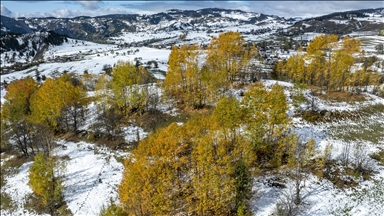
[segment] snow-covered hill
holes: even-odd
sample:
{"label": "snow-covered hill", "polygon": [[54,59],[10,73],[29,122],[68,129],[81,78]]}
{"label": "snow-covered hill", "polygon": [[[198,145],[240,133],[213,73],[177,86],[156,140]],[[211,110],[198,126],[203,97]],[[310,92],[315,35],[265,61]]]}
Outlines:
{"label": "snow-covered hill", "polygon": [[209,8],[198,10],[167,10],[169,11],[153,14],[132,14],[110,15],[94,17],[58,18],[19,18],[15,20],[10,20],[10,18],[2,17],[2,25],[1,34],[12,31],[14,28],[12,24],[22,25],[28,27],[27,31],[51,30],[61,34],[67,35],[72,38],[94,41],[104,41],[112,36],[119,36],[124,32],[138,33],[139,32],[150,32],[154,33],[178,31],[200,31],[215,30],[227,27],[250,24],[259,26],[273,22],[285,23],[285,19],[277,16],[250,12],[246,12],[239,10],[230,10],[214,8]]}

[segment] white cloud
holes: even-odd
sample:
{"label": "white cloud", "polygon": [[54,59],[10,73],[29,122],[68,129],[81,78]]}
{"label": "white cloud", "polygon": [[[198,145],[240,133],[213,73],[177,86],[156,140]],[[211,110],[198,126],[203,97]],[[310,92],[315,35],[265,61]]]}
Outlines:
{"label": "white cloud", "polygon": [[75,1],[84,7],[84,8],[92,10],[95,10],[101,7],[99,6],[103,3],[100,1],[85,1],[77,0]]}
{"label": "white cloud", "polygon": [[264,13],[270,15],[276,15],[287,18],[292,17],[298,16],[306,18],[319,16],[337,12],[353,10],[384,7],[384,3],[376,1],[272,1],[268,2],[257,1],[253,2],[250,2],[250,8],[255,12],[259,12]]}
{"label": "white cloud", "polygon": [[1,11],[3,15],[8,14],[13,15],[13,17],[46,17],[51,16],[61,18],[69,18],[79,16],[99,16],[111,14],[153,13],[158,12],[162,12],[170,9],[193,10],[208,8],[238,9],[248,12],[252,12],[263,13],[269,15],[275,15],[288,18],[299,16],[305,18],[319,16],[341,11],[384,7],[384,3],[375,1],[343,1],[339,2],[335,1],[285,1],[167,1],[162,2],[158,1],[129,1],[116,5],[117,3],[97,1],[86,1],[72,0],[65,3],[81,5],[84,9],[58,9],[51,12],[43,13],[36,12],[24,13],[11,12],[6,8],[2,6]]}
{"label": "white cloud", "polygon": [[0,6],[1,10],[0,14],[4,16],[11,17],[13,17],[13,15],[12,11],[11,11],[3,5],[1,4]]}
{"label": "white cloud", "polygon": [[[41,13],[14,13],[15,18],[16,17],[47,17],[66,18],[71,18],[81,16],[89,16],[93,17],[98,16],[113,14],[123,14],[142,13],[146,11],[137,11],[129,9],[121,8],[99,8],[101,9],[93,10],[80,10],[72,9],[74,10],[68,9],[58,9],[51,12]],[[147,13],[151,13],[148,10]]]}

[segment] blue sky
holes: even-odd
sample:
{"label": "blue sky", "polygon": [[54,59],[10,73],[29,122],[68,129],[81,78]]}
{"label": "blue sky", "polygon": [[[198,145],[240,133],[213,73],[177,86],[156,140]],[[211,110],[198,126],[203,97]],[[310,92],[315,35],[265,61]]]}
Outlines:
{"label": "blue sky", "polygon": [[159,1],[90,1],[67,0],[61,1],[20,1],[15,0],[11,1],[1,1],[1,15],[12,17],[45,17],[49,16],[60,17],[91,16],[97,16],[109,14],[144,13],[154,13],[164,11],[170,9],[199,9],[213,7],[231,9],[238,9],[250,12],[255,12],[286,17],[310,17],[328,14],[333,12],[360,9],[384,7],[384,1]]}

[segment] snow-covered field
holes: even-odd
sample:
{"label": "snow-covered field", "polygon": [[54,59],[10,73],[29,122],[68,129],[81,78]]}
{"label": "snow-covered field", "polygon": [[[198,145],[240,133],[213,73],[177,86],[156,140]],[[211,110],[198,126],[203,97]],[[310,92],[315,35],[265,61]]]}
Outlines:
{"label": "snow-covered field", "polygon": [[58,46],[50,46],[47,52],[44,53],[44,59],[47,59],[48,57],[53,59],[53,58],[61,56],[69,56],[75,54],[80,54],[82,53],[87,54],[91,54],[109,52],[109,51],[117,48],[117,46],[116,45],[106,44],[99,44],[82,40],[68,39],[68,42],[64,42],[62,45]]}
{"label": "snow-covered field", "polygon": [[[63,183],[65,188],[64,193],[64,198],[68,207],[74,215],[98,215],[103,205],[107,205],[110,199],[114,200],[118,202],[117,187],[122,178],[123,164],[117,161],[115,157],[125,157],[128,153],[118,152],[114,152],[105,147],[98,147],[92,144],[81,142],[75,143],[61,140],[57,143],[61,146],[56,148],[53,154],[61,158],[68,157],[64,159],[66,167],[65,176]],[[7,184],[3,187],[2,191],[6,193],[17,203],[17,209],[13,212],[8,212],[2,211],[1,215],[36,215],[32,212],[25,212],[24,206],[26,197],[32,193],[31,188],[27,185],[29,180],[28,176],[30,167],[33,162],[28,162],[20,167],[17,174],[6,179]]]}
{"label": "snow-covered field", "polygon": [[[335,186],[327,179],[320,179],[313,175],[309,175],[302,192],[303,200],[303,204],[299,210],[299,215],[316,215],[320,216],[327,215],[375,215],[379,216],[383,215],[384,209],[382,204],[384,200],[384,167],[380,165],[368,156],[384,147],[384,139],[380,139],[376,142],[357,136],[356,140],[352,140],[348,136],[349,133],[355,134],[364,133],[364,131],[381,130],[377,125],[384,125],[384,110],[371,116],[366,116],[362,115],[359,120],[348,120],[313,124],[306,121],[299,117],[292,118],[292,128],[293,132],[297,133],[301,140],[306,141],[312,138],[316,141],[316,146],[317,150],[324,151],[326,145],[331,143],[332,147],[331,158],[339,160],[343,152],[344,146],[349,145],[353,146],[361,142],[365,147],[362,153],[367,161],[367,165],[372,169],[373,177],[369,180],[365,180],[360,176],[356,176],[355,179],[359,184],[357,187],[341,189]],[[287,187],[284,189],[268,186],[267,181],[274,176],[262,176],[256,179],[253,189],[255,194],[251,201],[251,207],[255,215],[271,215],[276,209],[276,204],[286,199],[286,197],[294,195],[294,182],[287,178],[283,179]],[[377,104],[384,105],[384,99],[370,94],[365,94],[368,98],[365,102],[352,104],[340,103],[331,103],[318,99],[316,102],[320,110],[337,111],[356,111],[362,108]],[[264,81],[266,88],[277,83],[287,89],[291,88],[292,84],[283,82],[269,81]],[[372,131],[377,135],[384,137],[384,130],[382,131]],[[355,159],[352,152],[351,161]],[[292,107],[289,113],[293,112]],[[289,96],[289,91],[285,91]]]}
{"label": "snow-covered field", "polygon": [[[66,62],[58,62],[44,63],[25,70],[14,72],[9,74],[5,74],[0,77],[1,82],[7,81],[9,83],[12,81],[29,77],[35,77],[35,73],[36,69],[40,72],[40,76],[44,75],[47,77],[51,77],[60,74],[65,71],[72,72],[79,74],[83,74],[85,70],[90,74],[102,74],[104,65],[109,65],[113,66],[118,61],[130,61],[134,63],[135,58],[139,59],[146,67],[146,62],[154,60],[158,62],[158,66],[157,70],[167,71],[168,66],[167,61],[171,50],[163,49],[159,49],[144,47],[120,49],[114,48],[112,47],[114,55],[109,51],[105,51],[101,53],[87,55],[83,58],[85,59]],[[52,49],[54,53],[66,54],[70,54],[72,48],[70,44],[67,44],[62,46],[54,47]],[[88,47],[93,47],[92,50],[109,49],[104,47],[106,45],[100,45],[100,48],[92,43],[94,45],[82,46],[84,54],[85,53],[84,49]],[[6,93],[6,89],[1,89],[1,100],[4,104],[4,97]],[[164,79],[164,75],[158,73],[154,73],[155,78]],[[128,51],[133,54],[123,56],[122,53],[127,53]],[[74,53],[78,53],[78,51],[73,51]],[[139,50],[138,52],[132,53],[137,50]]]}

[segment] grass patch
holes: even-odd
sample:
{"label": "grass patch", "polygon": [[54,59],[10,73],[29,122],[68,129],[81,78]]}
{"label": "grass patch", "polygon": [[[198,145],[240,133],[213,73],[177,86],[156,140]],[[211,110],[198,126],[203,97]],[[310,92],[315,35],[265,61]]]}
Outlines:
{"label": "grass patch", "polygon": [[160,111],[151,109],[151,110],[136,118],[136,122],[138,126],[142,128],[146,131],[153,132],[161,128],[167,127],[169,125],[174,122],[186,122],[189,116],[190,115],[181,114],[177,116],[173,116],[168,114],[165,114]]}
{"label": "grass patch", "polygon": [[354,121],[348,124],[337,125],[337,124],[330,126],[329,130],[334,138],[339,139],[346,141],[366,141],[378,144],[383,141],[384,124],[382,124],[382,120],[384,120],[384,105],[374,105],[367,107],[362,108],[362,109],[357,111],[354,117]]}
{"label": "grass patch", "polygon": [[73,214],[69,208],[68,208],[67,204],[65,204],[63,205],[57,209],[57,211],[58,215],[65,216],[72,216]]}
{"label": "grass patch", "polygon": [[17,203],[13,200],[12,199],[8,194],[2,191],[1,191],[0,195],[1,211],[7,211],[9,213],[13,213],[15,210],[17,206]]}
{"label": "grass patch", "polygon": [[[45,214],[49,214],[49,208],[44,205],[43,204],[41,197],[37,196],[35,193],[31,193],[33,194],[30,194],[25,198],[26,200],[24,207],[28,212],[32,212],[39,215]],[[58,215],[69,216],[74,214],[70,211],[70,210],[65,202],[63,200],[63,203],[59,205],[61,206],[55,207],[57,212],[53,215]]]}
{"label": "grass patch", "polygon": [[330,181],[337,187],[343,189],[357,186],[359,184],[354,180],[359,178],[360,174],[361,173],[359,173],[353,169],[346,167],[342,167],[338,166],[334,163],[332,169],[329,169],[329,171],[324,173],[323,176],[324,178],[329,180]]}
{"label": "grass patch", "polygon": [[32,212],[40,215],[43,214],[49,214],[49,209],[46,208],[42,203],[42,199],[35,194],[33,193],[31,194],[29,194],[26,198],[24,207],[28,212]]}
{"label": "grass patch", "polygon": [[128,156],[122,156],[114,155],[115,160],[120,163],[123,164],[124,164],[124,162],[127,157]]}
{"label": "grass patch", "polygon": [[330,127],[330,131],[332,131],[333,137],[337,139],[340,139],[346,141],[367,141],[371,142],[375,144],[379,144],[380,140],[381,142],[383,138],[384,125],[383,125],[379,123],[375,123],[371,124],[351,125],[334,126]]}
{"label": "grass patch", "polygon": [[325,90],[326,94],[319,94],[319,96],[317,96],[323,100],[331,102],[343,102],[352,103],[359,102],[363,102],[367,100],[367,98],[364,94],[360,94],[348,92],[337,91],[333,91]]}
{"label": "grass patch", "polygon": [[369,156],[373,159],[379,162],[380,165],[384,166],[384,149],[379,150],[381,151],[375,153]]}

